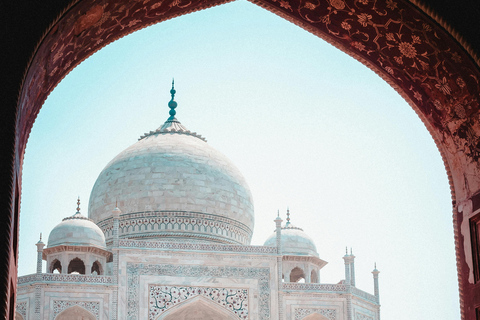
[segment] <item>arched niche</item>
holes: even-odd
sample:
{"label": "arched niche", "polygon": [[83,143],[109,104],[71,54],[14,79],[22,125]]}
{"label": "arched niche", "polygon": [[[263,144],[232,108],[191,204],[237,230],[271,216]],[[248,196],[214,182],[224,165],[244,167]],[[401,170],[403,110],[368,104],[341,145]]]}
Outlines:
{"label": "arched niche", "polygon": [[61,262],[57,259],[56,259],[51,262],[49,270],[50,273],[62,273],[62,267]]}
{"label": "arched niche", "polygon": [[302,320],[329,320],[328,318],[318,313],[313,313],[303,318]]}
{"label": "arched niche", "polygon": [[79,258],[75,258],[71,260],[68,266],[68,274],[75,273],[81,274],[85,274],[85,266],[84,262],[80,259]]}
{"label": "arched niche", "polygon": [[78,306],[73,306],[66,309],[59,314],[55,319],[56,320],[97,320],[97,318],[91,313],[87,310]]}
{"label": "arched niche", "polygon": [[305,275],[304,271],[300,268],[299,267],[295,267],[290,273],[290,282],[298,282],[302,280],[302,279],[305,280]]}
{"label": "arched niche", "polygon": [[97,259],[92,265],[91,270],[91,274],[94,275],[102,275],[103,273],[103,269],[101,264]]}
{"label": "arched niche", "polygon": [[157,318],[157,320],[189,320],[193,319],[198,320],[237,320],[240,318],[233,313],[217,304],[202,297],[197,297],[190,300],[188,300],[169,310]]}

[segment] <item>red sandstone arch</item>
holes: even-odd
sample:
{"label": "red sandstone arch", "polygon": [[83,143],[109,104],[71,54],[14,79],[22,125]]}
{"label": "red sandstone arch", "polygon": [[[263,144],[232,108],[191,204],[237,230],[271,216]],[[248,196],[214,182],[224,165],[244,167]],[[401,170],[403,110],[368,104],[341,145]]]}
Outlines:
{"label": "red sandstone arch", "polygon": [[[364,0],[252,0],[252,2],[277,14],[322,38],[368,66],[400,93],[419,115],[434,139],[442,155],[449,178],[452,194],[453,216],[462,315],[463,319],[475,319],[475,305],[480,305],[480,294],[474,294],[478,289],[474,283],[472,254],[470,236],[469,219],[480,206],[480,145],[479,90],[480,70],[477,59],[454,37],[418,7],[405,0],[368,1]],[[48,95],[64,76],[83,60],[112,41],[145,27],[171,18],[224,3],[229,0],[104,0],[100,2],[92,0],[78,0],[54,22],[41,40],[26,72],[18,101],[16,131],[14,171],[12,175],[12,192],[10,248],[9,296],[4,299],[6,305],[13,305],[15,293],[15,274],[18,222],[23,157],[28,136],[39,110]]]}

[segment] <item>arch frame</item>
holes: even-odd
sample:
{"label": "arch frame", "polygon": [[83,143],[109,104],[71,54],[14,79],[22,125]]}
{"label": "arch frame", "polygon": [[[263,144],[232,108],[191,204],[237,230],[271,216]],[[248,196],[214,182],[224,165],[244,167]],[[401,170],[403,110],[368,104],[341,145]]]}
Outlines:
{"label": "arch frame", "polygon": [[231,320],[237,320],[240,318],[229,310],[201,296],[197,296],[190,299],[186,300],[179,304],[167,310],[162,314],[158,316],[155,320],[171,320],[176,319],[178,313],[179,313],[183,310],[188,307],[192,307],[193,304],[197,309],[199,305],[210,308],[214,310],[219,314],[223,315],[222,319]]}
{"label": "arch frame", "polygon": [[[312,2],[269,0],[254,0],[253,2],[312,32],[363,63],[376,72],[402,95],[420,116],[438,146],[446,167],[452,193],[453,219],[462,315],[462,319],[474,319],[475,305],[479,303],[474,296],[479,290],[471,280],[473,265],[471,254],[471,242],[468,221],[480,208],[480,172],[478,144],[480,133],[478,127],[479,71],[478,58],[451,29],[421,5],[404,0],[395,0],[395,7],[391,10],[410,22],[416,19],[429,25],[435,32],[443,49],[439,52],[459,62],[439,59],[445,63],[445,74],[426,79],[430,87],[409,81],[407,74],[401,80],[393,77],[386,65],[375,64],[371,58],[371,47],[362,42],[347,36],[345,31],[341,40],[335,39],[326,30],[319,27],[323,22],[335,25],[341,32],[341,22],[326,15],[316,22],[312,18],[320,18],[321,14]],[[69,71],[93,53],[109,43],[143,27],[181,15],[227,2],[221,1],[196,0],[187,5],[179,3],[167,9],[161,5],[173,4],[169,0],[154,8],[156,1],[117,1],[129,14],[118,21],[123,24],[121,30],[113,26],[111,35],[102,34],[95,39],[92,35],[113,17],[114,9],[119,7],[111,1],[104,1],[102,5],[86,0],[76,0],[57,17],[40,40],[26,69],[17,104],[13,160],[10,173],[11,183],[8,205],[10,213],[6,221],[4,234],[8,237],[8,256],[5,260],[5,273],[2,283],[6,296],[2,300],[8,313],[9,298],[15,295],[18,225],[23,157],[28,136],[37,115],[47,96]],[[357,7],[358,23],[373,26],[368,14]],[[147,4],[152,10],[143,10],[151,15],[137,23],[132,23]],[[354,1],[335,1],[338,11],[345,9],[341,4],[351,6]],[[446,76],[453,65],[457,65],[458,72],[452,72],[453,77]],[[442,93],[450,90],[448,99],[438,100]],[[393,55],[384,62],[394,64]],[[414,54],[406,50],[405,58]],[[302,13],[309,10],[308,15],[301,17]],[[403,44],[403,51],[411,47]],[[466,93],[459,96],[458,92]],[[56,57],[62,57],[61,62]]]}

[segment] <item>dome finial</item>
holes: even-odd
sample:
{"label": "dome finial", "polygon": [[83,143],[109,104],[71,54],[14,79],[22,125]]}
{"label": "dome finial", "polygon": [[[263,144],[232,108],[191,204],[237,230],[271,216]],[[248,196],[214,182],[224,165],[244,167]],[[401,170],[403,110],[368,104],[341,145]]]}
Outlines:
{"label": "dome finial", "polygon": [[286,213],[287,217],[286,219],[287,221],[287,225],[290,221],[290,214],[288,206],[287,208],[287,215]]}
{"label": "dome finial", "polygon": [[80,213],[80,199],[78,195],[77,202],[77,213]]}
{"label": "dome finial", "polygon": [[174,120],[175,118],[176,113],[175,109],[177,106],[177,102],[174,101],[176,91],[174,88],[174,79],[172,79],[172,88],[170,91],[171,96],[171,100],[169,101],[168,105],[171,110],[169,111],[170,117],[169,116],[168,120]]}

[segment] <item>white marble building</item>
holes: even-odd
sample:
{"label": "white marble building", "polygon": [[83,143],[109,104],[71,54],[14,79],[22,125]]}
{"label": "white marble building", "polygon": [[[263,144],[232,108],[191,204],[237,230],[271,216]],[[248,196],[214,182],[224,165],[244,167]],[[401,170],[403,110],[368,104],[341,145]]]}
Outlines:
{"label": "white marble building", "polygon": [[[80,213],[79,201],[76,214],[66,218],[51,231],[46,248],[42,240],[38,242],[37,274],[19,276],[16,319],[106,319],[167,319],[200,319],[205,320],[228,319],[266,319],[379,320],[378,269],[373,271],[375,295],[367,293],[355,287],[354,255],[345,254],[345,279],[335,284],[322,283],[320,273],[327,262],[319,258],[314,242],[302,230],[291,223],[288,210],[285,225],[279,216],[274,220],[276,229],[263,246],[250,246],[254,223],[254,210],[250,191],[242,175],[226,157],[209,146],[201,136],[186,129],[175,117],[175,91],[172,86],[169,118],[161,128],[146,134],[112,160],[100,174],[91,192],[87,218]],[[47,271],[42,272],[42,260],[47,260]]]}

